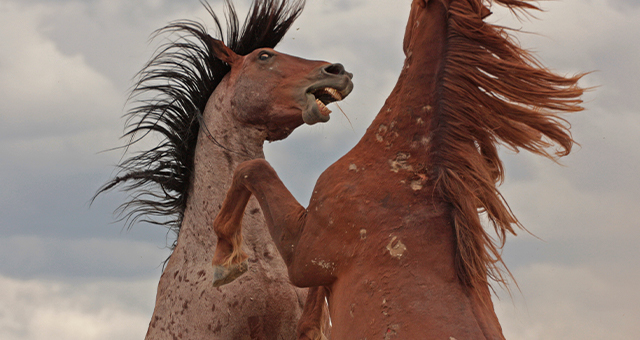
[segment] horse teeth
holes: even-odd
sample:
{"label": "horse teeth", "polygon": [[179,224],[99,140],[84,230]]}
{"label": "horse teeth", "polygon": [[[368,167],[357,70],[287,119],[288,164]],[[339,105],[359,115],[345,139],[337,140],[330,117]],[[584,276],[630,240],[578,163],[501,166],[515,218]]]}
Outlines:
{"label": "horse teeth", "polygon": [[329,94],[337,101],[341,101],[343,98],[337,90],[333,88],[327,88],[323,89]]}
{"label": "horse teeth", "polygon": [[332,112],[330,109],[328,109],[324,103],[318,99],[316,99],[316,102],[319,108],[321,114],[327,116]]}

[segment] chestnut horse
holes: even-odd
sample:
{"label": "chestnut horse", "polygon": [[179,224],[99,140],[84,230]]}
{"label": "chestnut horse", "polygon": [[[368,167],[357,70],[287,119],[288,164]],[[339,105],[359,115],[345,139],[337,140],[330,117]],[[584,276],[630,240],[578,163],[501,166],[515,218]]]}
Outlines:
{"label": "chestnut horse", "polygon": [[[256,160],[243,163],[235,171],[233,184],[214,223],[218,241],[213,262],[220,283],[238,274],[246,257],[240,246],[241,224],[245,207],[251,196],[255,196],[262,207],[271,235],[286,263],[292,282],[299,287],[326,286],[329,291],[329,304],[333,339],[504,339],[490,296],[491,280],[506,285],[507,271],[502,262],[500,251],[507,234],[521,226],[496,188],[505,174],[496,147],[501,143],[514,150],[522,149],[551,158],[567,155],[573,143],[567,124],[558,114],[582,110],[580,97],[584,91],[576,84],[582,75],[565,77],[552,73],[515,42],[504,29],[483,21],[490,13],[488,0],[413,0],[403,45],[406,60],[397,84],[381,110],[358,144],[319,177],[307,209],[295,200],[266,161]],[[497,4],[522,12],[538,8],[525,0],[492,0]],[[483,213],[497,233],[498,242],[484,229],[480,218]],[[558,149],[554,155],[548,152],[554,145]]]}
{"label": "chestnut horse", "polygon": [[[101,189],[99,193],[126,183],[125,189],[158,189],[154,191],[136,191],[132,200],[123,206],[131,220],[157,215],[166,219],[158,222],[175,226],[179,236],[159,282],[155,308],[146,339],[305,339],[318,337],[324,325],[320,306],[309,311],[303,318],[298,331],[297,324],[303,312],[306,291],[291,285],[283,262],[270,238],[258,204],[252,202],[245,218],[246,251],[250,254],[251,271],[224,291],[212,286],[211,248],[216,242],[211,237],[211,225],[219,210],[237,165],[245,161],[263,157],[263,142],[284,139],[299,125],[328,121],[330,110],[324,105],[347,96],[352,88],[351,75],[339,64],[300,59],[273,50],[302,10],[305,1],[255,0],[241,31],[232,2],[227,1],[227,42],[222,42],[222,27],[211,7],[204,4],[216,22],[218,40],[211,37],[203,26],[191,21],[176,22],[159,31],[177,39],[164,46],[141,73],[134,95],[143,96],[142,104],[132,110],[126,135],[132,138],[129,146],[148,134],[164,138],[161,144],[122,163],[122,172]],[[324,294],[308,294],[311,301],[324,301]]]}

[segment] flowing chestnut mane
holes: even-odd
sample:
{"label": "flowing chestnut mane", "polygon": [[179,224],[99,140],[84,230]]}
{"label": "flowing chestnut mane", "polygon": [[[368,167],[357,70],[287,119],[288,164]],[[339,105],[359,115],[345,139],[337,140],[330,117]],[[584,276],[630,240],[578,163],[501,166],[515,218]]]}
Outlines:
{"label": "flowing chestnut mane", "polygon": [[[129,141],[122,147],[126,150],[144,139],[159,138],[160,144],[121,161],[117,175],[98,190],[95,197],[118,186],[131,193],[129,200],[121,205],[117,211],[128,228],[139,221],[164,226],[175,233],[176,237],[171,248],[175,248],[186,205],[194,170],[194,156],[200,125],[201,113],[213,92],[230,69],[229,65],[215,57],[211,45],[212,39],[221,40],[238,55],[245,55],[259,48],[273,48],[278,44],[301,12],[305,4],[305,0],[269,0],[255,1],[241,29],[234,6],[230,0],[225,0],[226,12],[226,40],[223,36],[223,25],[208,3],[202,2],[214,21],[214,37],[209,35],[203,24],[189,20],[176,21],[156,31],[153,36],[168,35],[172,40],[161,47],[156,54],[139,73],[130,98],[140,98],[137,105],[126,114],[127,121],[123,137]],[[224,147],[213,139],[219,147]]]}
{"label": "flowing chestnut mane", "polygon": [[[443,66],[439,74],[438,85],[439,98],[434,109],[431,139],[432,178],[435,183],[434,194],[449,203],[457,240],[456,264],[459,279],[471,288],[487,287],[489,279],[506,286],[505,271],[510,275],[502,260],[500,250],[504,244],[507,233],[515,234],[514,226],[524,229],[497,189],[504,177],[504,169],[498,154],[497,145],[502,144],[513,150],[524,149],[552,159],[568,155],[574,142],[569,131],[569,124],[557,113],[582,111],[580,98],[584,90],[576,85],[583,74],[565,77],[554,74],[539,63],[537,59],[517,44],[505,28],[484,22],[484,18],[490,14],[487,6],[492,2],[484,0],[453,0],[448,10],[448,39]],[[508,7],[512,11],[540,10],[531,1],[493,0],[498,4]],[[479,213],[485,213],[498,237],[497,241],[483,228]],[[555,153],[549,153],[549,148],[555,147]]]}

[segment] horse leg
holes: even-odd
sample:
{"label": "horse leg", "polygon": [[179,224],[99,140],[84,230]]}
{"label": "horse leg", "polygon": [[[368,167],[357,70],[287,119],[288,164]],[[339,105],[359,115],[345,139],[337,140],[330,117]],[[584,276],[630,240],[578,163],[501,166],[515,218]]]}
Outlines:
{"label": "horse leg", "polygon": [[292,263],[295,247],[299,239],[306,214],[306,210],[297,201],[280,180],[272,167],[263,158],[244,162],[237,167],[229,190],[218,215],[214,221],[214,230],[218,238],[218,242],[212,262],[215,268],[214,277],[214,286],[220,286],[231,282],[247,271],[247,255],[241,250],[242,240],[241,226],[244,210],[252,194],[258,199],[271,235],[280,253],[288,267]]}
{"label": "horse leg", "polygon": [[227,194],[221,210],[214,221],[214,230],[218,239],[212,262],[214,266],[214,279],[213,286],[217,287],[231,282],[240,276],[248,270],[248,257],[242,249],[242,234],[241,230],[242,220],[246,206],[251,196],[251,192],[243,186],[233,185]]}
{"label": "horse leg", "polygon": [[328,289],[323,286],[319,286],[309,288],[307,299],[305,303],[302,315],[299,321],[297,330],[298,340],[327,340],[330,335],[330,318],[326,298],[328,295]]}

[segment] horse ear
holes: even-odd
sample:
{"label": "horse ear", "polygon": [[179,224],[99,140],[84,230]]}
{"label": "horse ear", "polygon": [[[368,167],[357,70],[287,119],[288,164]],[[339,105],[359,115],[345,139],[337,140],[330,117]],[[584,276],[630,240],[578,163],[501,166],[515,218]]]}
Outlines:
{"label": "horse ear", "polygon": [[232,66],[236,60],[237,60],[241,57],[238,55],[228,47],[220,40],[215,39],[210,37],[210,43],[214,56],[226,63]]}
{"label": "horse ear", "polygon": [[480,15],[483,20],[487,17],[493,13],[485,6],[483,4],[482,6]]}

